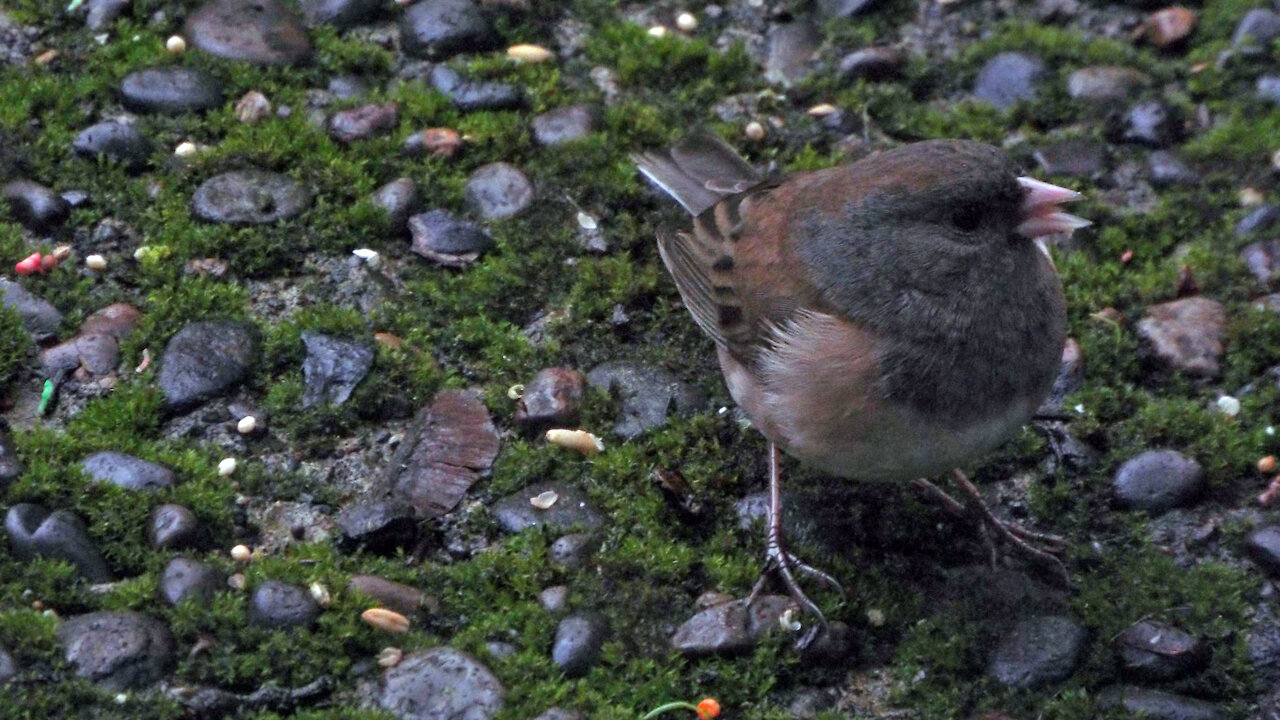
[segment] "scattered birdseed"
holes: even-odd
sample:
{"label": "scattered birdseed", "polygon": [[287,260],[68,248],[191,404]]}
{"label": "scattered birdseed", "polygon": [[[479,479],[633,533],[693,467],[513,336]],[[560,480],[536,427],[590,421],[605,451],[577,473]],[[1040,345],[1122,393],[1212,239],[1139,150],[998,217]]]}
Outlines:
{"label": "scattered birdseed", "polygon": [[530,498],[530,504],[537,509],[545,510],[550,508],[558,501],[558,494],[554,491],[548,490]]}
{"label": "scattered birdseed", "polygon": [[679,14],[676,18],[676,27],[683,32],[689,33],[695,31],[698,26],[698,21],[695,15],[686,11]]}
{"label": "scattered birdseed", "polygon": [[399,633],[406,632],[410,626],[410,622],[408,618],[401,614],[385,608],[371,608],[362,613],[361,618],[370,625],[386,632]]}
{"label": "scattered birdseed", "polygon": [[586,456],[593,455],[604,450],[604,445],[602,441],[592,434],[583,430],[553,429],[547,431],[545,436],[548,442],[563,447],[575,450]]}
{"label": "scattered birdseed", "polygon": [[744,127],[744,134],[747,139],[754,141],[762,140],[765,136],[766,132],[764,126],[760,123],[756,121],[751,121]]}
{"label": "scattered birdseed", "polygon": [[538,63],[543,62],[551,58],[552,54],[547,48],[533,44],[517,44],[508,48],[507,53],[508,57],[525,62]]}
{"label": "scattered birdseed", "polygon": [[186,40],[181,36],[175,35],[168,38],[165,45],[167,50],[171,53],[179,54],[185,51],[187,47]]}
{"label": "scattered birdseed", "polygon": [[233,547],[230,551],[230,558],[237,562],[246,563],[252,558],[252,550],[246,545],[241,544]]}
{"label": "scattered birdseed", "polygon": [[87,268],[96,272],[104,271],[108,266],[107,260],[100,254],[92,254],[85,257],[85,264]]}
{"label": "scattered birdseed", "polygon": [[1220,411],[1229,417],[1234,417],[1239,414],[1241,407],[1239,400],[1233,396],[1225,395],[1217,399],[1217,406]]}
{"label": "scattered birdseed", "polygon": [[227,477],[234,473],[237,466],[237,462],[235,458],[225,458],[218,463],[218,474],[222,477]]}
{"label": "scattered birdseed", "polygon": [[237,432],[243,435],[252,434],[257,428],[257,418],[251,415],[248,415],[241,418],[237,424]]}
{"label": "scattered birdseed", "polygon": [[651,37],[658,38],[664,38],[668,32],[666,27],[659,25],[649,27],[648,33]]}
{"label": "scattered birdseed", "polygon": [[377,662],[380,667],[387,668],[395,667],[402,661],[404,653],[400,648],[394,647],[386,647],[379,652],[377,658]]}
{"label": "scattered birdseed", "polygon": [[326,586],[318,582],[312,582],[309,586],[309,591],[312,598],[320,608],[328,608],[332,602],[332,596]]}

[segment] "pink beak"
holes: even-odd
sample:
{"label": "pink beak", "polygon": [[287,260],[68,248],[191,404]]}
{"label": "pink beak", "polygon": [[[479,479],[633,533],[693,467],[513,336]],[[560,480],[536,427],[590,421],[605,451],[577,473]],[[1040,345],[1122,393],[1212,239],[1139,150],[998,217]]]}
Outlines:
{"label": "pink beak", "polygon": [[1022,207],[1022,219],[1016,229],[1019,234],[1029,238],[1061,233],[1069,234],[1076,230],[1092,224],[1090,221],[1062,211],[1056,207],[1062,203],[1078,199],[1082,196],[1075,191],[1028,177],[1019,177],[1018,181],[1025,191]]}

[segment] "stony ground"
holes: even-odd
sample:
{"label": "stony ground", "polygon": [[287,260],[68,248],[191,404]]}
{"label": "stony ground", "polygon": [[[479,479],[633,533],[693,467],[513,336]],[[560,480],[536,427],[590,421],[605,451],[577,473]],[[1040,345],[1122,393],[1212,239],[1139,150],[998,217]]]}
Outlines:
{"label": "stony ground", "polygon": [[[1280,718],[1279,529],[1271,515],[1280,378],[1280,295],[1269,295],[1280,260],[1280,14],[1254,0],[1182,8],[1084,1],[744,0],[620,4],[598,0],[302,0],[295,7],[271,0],[12,0],[0,13],[0,477],[7,552],[0,555],[0,717],[635,718],[667,702],[716,697],[726,718]],[[716,130],[760,166],[788,172],[826,167],[916,139],[962,136],[1000,144],[1033,174],[1085,192],[1075,211],[1096,225],[1052,247],[1069,300],[1071,342],[1045,419],[969,470],[999,514],[1066,537],[1071,589],[1018,562],[991,560],[979,537],[908,488],[852,485],[790,465],[788,526],[797,552],[847,583],[846,597],[814,588],[833,625],[809,650],[795,651],[784,597],[743,604],[760,568],[763,444],[727,398],[712,356],[657,261],[652,236],[680,213],[638,178],[627,153],[668,144],[693,125]],[[585,429],[589,436],[548,443],[548,428]]]}

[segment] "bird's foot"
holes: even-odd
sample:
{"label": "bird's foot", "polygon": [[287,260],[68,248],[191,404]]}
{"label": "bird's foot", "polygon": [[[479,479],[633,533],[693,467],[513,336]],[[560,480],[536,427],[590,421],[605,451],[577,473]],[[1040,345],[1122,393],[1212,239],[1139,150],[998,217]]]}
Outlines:
{"label": "bird's foot", "polygon": [[771,538],[766,549],[766,565],[747,599],[748,606],[756,599],[772,577],[780,580],[791,598],[801,610],[815,617],[818,622],[805,629],[794,645],[798,651],[804,651],[828,625],[825,616],[819,607],[808,597],[796,579],[797,575],[810,578],[844,595],[844,588],[832,575],[801,561],[782,547],[780,540]]}
{"label": "bird's foot", "polygon": [[958,486],[967,498],[965,503],[960,502],[932,483],[924,479],[917,479],[916,484],[930,500],[942,506],[946,511],[975,525],[990,555],[993,566],[997,563],[999,553],[992,534],[1028,562],[1046,571],[1056,581],[1068,589],[1072,584],[1067,570],[1058,555],[1066,550],[1066,540],[1060,536],[1032,531],[1015,522],[1002,520],[996,516],[981,496],[977,487],[958,469],[953,474]]}

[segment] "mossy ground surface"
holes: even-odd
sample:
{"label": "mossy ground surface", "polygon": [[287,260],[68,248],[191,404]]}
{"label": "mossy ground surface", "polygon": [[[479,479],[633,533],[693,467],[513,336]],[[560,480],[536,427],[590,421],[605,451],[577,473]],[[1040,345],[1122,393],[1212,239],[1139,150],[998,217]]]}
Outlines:
{"label": "mossy ground surface", "polygon": [[[1239,559],[1252,519],[1229,522],[1207,550],[1172,554],[1153,540],[1148,518],[1111,509],[1108,488],[1116,464],[1147,448],[1174,447],[1204,464],[1212,490],[1197,511],[1205,518],[1243,508],[1265,483],[1253,462],[1279,450],[1276,383],[1263,379],[1280,346],[1280,316],[1251,307],[1264,291],[1236,259],[1237,191],[1247,185],[1275,194],[1268,162],[1280,129],[1280,110],[1251,99],[1256,63],[1214,64],[1249,1],[1211,2],[1187,50],[1170,55],[1069,27],[1038,27],[1024,7],[997,22],[985,2],[955,11],[973,13],[980,30],[954,54],[910,57],[903,81],[875,85],[819,73],[785,94],[773,93],[741,45],[717,50],[706,36],[653,38],[604,0],[538,1],[498,23],[506,41],[553,44],[552,25],[568,12],[588,28],[583,52],[568,62],[518,66],[496,53],[450,63],[528,89],[529,110],[461,113],[420,81],[391,81],[396,55],[361,37],[318,28],[314,62],[299,68],[258,68],[193,52],[171,58],[163,48],[176,23],[150,24],[155,13],[182,18],[196,3],[135,0],[101,44],[56,1],[9,2],[12,17],[42,29],[41,47],[59,50],[53,62],[0,70],[0,130],[24,157],[23,174],[59,190],[82,189],[92,197],[54,237],[38,238],[0,219],[0,257],[7,267],[31,252],[70,242],[82,256],[95,251],[89,230],[108,217],[133,227],[132,245],[108,256],[112,269],[102,279],[68,268],[21,282],[64,312],[64,337],[89,313],[118,300],[138,306],[144,323],[125,345],[120,383],[70,416],[16,424],[15,444],[28,470],[4,492],[5,505],[32,501],[80,515],[122,581],[106,594],[92,593],[65,564],[0,558],[0,639],[29,679],[0,689],[0,716],[179,718],[181,705],[155,692],[116,697],[72,677],[53,635],[58,621],[32,605],[38,601],[62,617],[99,609],[135,609],[166,621],[180,645],[173,683],[246,691],[267,683],[293,687],[327,676],[341,689],[330,701],[292,714],[300,718],[385,718],[386,713],[353,708],[350,689],[378,674],[370,659],[389,643],[410,651],[446,643],[481,656],[509,690],[500,719],[531,718],[555,704],[595,718],[633,718],[668,700],[716,696],[730,718],[786,718],[786,700],[801,687],[835,687],[851,698],[869,684],[888,694],[863,706],[874,717],[967,718],[991,711],[1050,720],[1098,718],[1097,692],[1120,679],[1108,640],[1138,619],[1163,619],[1208,639],[1213,651],[1209,669],[1169,689],[1219,702],[1238,718],[1250,717],[1258,695],[1245,641],[1263,578]],[[627,153],[668,143],[692,123],[719,129],[756,162],[798,171],[842,162],[838,138],[803,111],[817,101],[832,102],[893,140],[964,136],[996,142],[1018,134],[1017,154],[1066,126],[1084,137],[1102,133],[1099,113],[1067,99],[1062,82],[1072,69],[1095,64],[1125,64],[1149,73],[1175,105],[1205,107],[1215,122],[1184,147],[1206,174],[1199,186],[1160,192],[1143,212],[1110,205],[1089,187],[1077,213],[1094,220],[1081,250],[1056,255],[1070,305],[1070,329],[1086,356],[1086,386],[1069,400],[1071,432],[1101,453],[1087,472],[1042,471],[1048,447],[1031,429],[973,469],[980,484],[1029,477],[1028,522],[1067,537],[1075,592],[1061,606],[1092,633],[1083,665],[1065,684],[1030,693],[1002,689],[983,672],[990,649],[1009,622],[991,614],[991,595],[973,580],[983,552],[962,529],[898,488],[853,488],[792,466],[792,487],[830,508],[839,543],[800,540],[795,550],[849,583],[850,598],[819,591],[814,598],[853,630],[855,652],[835,667],[805,667],[779,636],[743,656],[686,660],[667,648],[667,635],[706,589],[745,595],[760,569],[760,535],[739,529],[732,504],[763,482],[763,440],[712,408],[626,442],[606,436],[607,452],[585,461],[515,433],[506,389],[545,367],[627,358],[663,365],[712,395],[714,408],[730,405],[710,345],[689,320],[658,260],[652,237],[677,215],[638,178]],[[247,388],[272,414],[272,433],[315,461],[379,428],[398,429],[442,387],[478,387],[505,437],[493,474],[474,489],[469,500],[489,501],[539,480],[562,479],[579,484],[608,516],[602,549],[590,568],[569,571],[548,561],[549,534],[499,535],[483,510],[465,518],[493,546],[466,561],[447,563],[344,553],[327,543],[298,544],[244,568],[250,586],[263,579],[327,584],[335,601],[310,631],[268,632],[245,624],[245,595],[227,589],[210,608],[165,606],[154,590],[169,553],[150,548],[145,531],[154,504],[176,501],[194,510],[209,538],[198,556],[230,572],[238,494],[339,505],[346,498],[310,475],[269,473],[243,457],[237,487],[217,476],[218,447],[170,435],[153,374],[131,371],[187,322],[205,318],[249,319],[264,333],[263,353]],[[471,170],[497,159],[517,164],[534,180],[539,200],[518,219],[488,224],[498,249],[462,272],[435,267],[413,256],[367,199],[371,191],[396,177],[412,177],[433,206],[463,212],[463,183]],[[139,120],[159,148],[143,175],[69,154],[71,138],[118,107],[115,90],[127,72],[159,63],[197,66],[226,81],[228,99],[255,89],[295,112],[254,125],[238,123],[230,101],[205,115]],[[1132,329],[1093,318],[1105,306],[1136,319],[1147,305],[1173,299],[1183,264],[1189,265],[1203,293],[1226,304],[1231,322],[1222,378],[1207,384],[1152,370]],[[288,173],[316,191],[316,205],[298,220],[240,230],[198,222],[188,211],[193,190],[214,173],[250,166]],[[372,374],[343,407],[303,411],[300,332],[313,329],[360,339],[382,331],[404,339],[401,350],[379,346]],[[371,96],[329,109],[388,99],[400,103],[401,121],[391,135],[342,146],[307,121],[307,92],[346,72],[373,78]],[[567,680],[548,659],[557,618],[540,607],[536,594],[551,584],[569,584],[571,604],[604,611],[616,631],[587,677]],[[343,590],[354,573],[372,573],[420,587],[439,598],[440,613],[393,642],[358,620],[367,601]],[[1003,114],[961,97],[983,60],[1008,48],[1037,52],[1052,68],[1041,97]],[[598,132],[553,152],[534,144],[528,122],[535,112],[604,97],[585,78],[596,64],[614,69],[622,96],[604,110]],[[373,313],[326,295],[314,263],[344,259],[361,246],[388,257],[401,283]],[[85,484],[76,468],[86,454],[103,448],[132,453],[174,468],[184,482],[149,496]],[[894,0],[865,19],[829,22],[830,58],[873,42],[894,42],[916,7]],[[38,391],[35,351],[10,311],[0,311],[0,387],[11,398]],[[759,93],[760,112],[784,119],[788,128],[752,145],[708,108],[731,93]],[[456,159],[409,159],[399,149],[407,134],[429,126],[451,126],[471,139]],[[648,476],[654,467],[679,468],[710,514],[689,525],[666,504]],[[258,313],[250,287],[261,280],[301,287],[304,300],[284,319]],[[601,257],[585,254],[574,238],[579,207],[598,218],[612,249]],[[207,256],[226,260],[232,272],[220,279],[185,277],[184,264]],[[612,425],[615,405],[597,392],[582,423],[597,433]],[[1257,381],[1233,420],[1212,409],[1215,398]],[[212,148],[182,163],[168,155],[184,139]],[[487,640],[511,641],[518,651],[498,660],[484,654]],[[536,344],[522,329],[541,313],[553,316]],[[1143,150],[1116,148],[1120,161],[1141,161]],[[186,651],[207,635],[211,648],[189,657]],[[131,258],[138,244],[155,249],[142,263]]]}

